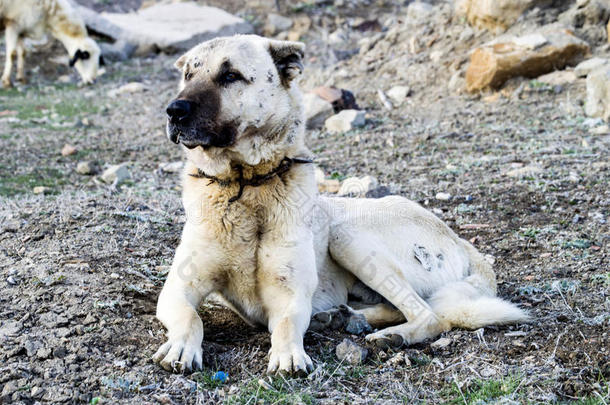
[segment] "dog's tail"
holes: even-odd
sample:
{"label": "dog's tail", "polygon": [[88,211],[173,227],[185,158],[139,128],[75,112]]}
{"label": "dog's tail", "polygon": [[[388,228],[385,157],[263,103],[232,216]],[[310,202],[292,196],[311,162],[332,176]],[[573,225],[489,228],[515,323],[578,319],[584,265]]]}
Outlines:
{"label": "dog's tail", "polygon": [[462,281],[449,284],[438,290],[428,301],[435,313],[451,327],[459,327],[469,329],[475,329],[489,325],[508,324],[529,321],[529,314],[514,304],[494,296],[481,295],[480,291],[467,281]]}
{"label": "dog's tail", "polygon": [[475,329],[489,325],[509,324],[513,323],[526,322],[530,319],[526,312],[514,304],[500,298],[496,297],[496,283],[495,274],[490,263],[471,245],[465,241],[464,246],[469,254],[470,264],[470,276],[461,281],[450,283],[437,290],[428,301],[434,311],[440,318],[449,323],[451,327],[458,327],[470,329]]}

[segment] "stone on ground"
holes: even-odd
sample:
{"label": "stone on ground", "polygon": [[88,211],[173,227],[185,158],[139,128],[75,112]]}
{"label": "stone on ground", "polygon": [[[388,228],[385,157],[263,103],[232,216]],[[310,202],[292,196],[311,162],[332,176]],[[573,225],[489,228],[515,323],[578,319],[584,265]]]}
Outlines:
{"label": "stone on ground", "polygon": [[159,169],[164,172],[167,173],[175,173],[179,172],[183,169],[184,165],[184,161],[175,161],[173,162],[168,162],[159,164]]}
{"label": "stone on ground", "polygon": [[413,20],[418,20],[423,19],[427,17],[431,14],[433,10],[433,6],[431,4],[419,1],[416,1],[409,4],[407,8],[406,14],[408,19]]}
{"label": "stone on ground", "polygon": [[130,174],[127,167],[127,163],[122,163],[124,164],[113,165],[108,168],[102,173],[101,178],[102,181],[108,184],[119,184],[130,178]]}
{"label": "stone on ground", "polygon": [[395,86],[389,89],[386,93],[387,95],[396,106],[400,105],[404,102],[410,91],[410,88],[407,86],[402,86],[398,85],[400,86]]}
{"label": "stone on ground", "polygon": [[493,32],[500,32],[505,30],[515,23],[524,11],[536,4],[537,0],[456,0],[455,5],[455,14],[466,18],[470,25],[476,28],[483,29],[487,29]]}
{"label": "stone on ground", "polygon": [[193,2],[176,2],[178,3],[159,4],[131,13],[102,13],[102,17],[123,30],[120,38],[138,45],[138,49],[148,49],[155,47],[163,51],[185,51],[202,42],[216,37],[252,33],[253,29],[249,23],[220,9],[213,7],[201,6]]}
{"label": "stone on ground", "polygon": [[594,58],[588,59],[580,63],[574,68],[574,72],[576,76],[581,77],[585,77],[591,72],[596,69],[608,64],[609,60],[605,58],[595,57]]}
{"label": "stone on ground", "polygon": [[430,344],[431,348],[436,349],[442,349],[450,345],[452,341],[452,340],[448,338],[443,337]]}
{"label": "stone on ground", "polygon": [[65,144],[61,151],[61,155],[64,156],[69,156],[77,153],[77,149],[73,146],[69,144]]}
{"label": "stone on ground", "polygon": [[610,65],[605,65],[588,74],[586,82],[586,90],[587,96],[585,104],[585,111],[588,116],[601,118],[605,120],[610,120]]}
{"label": "stone on ground", "polygon": [[536,166],[525,166],[523,167],[514,169],[507,172],[506,175],[510,177],[516,178],[520,178],[525,176],[529,176],[542,173],[542,169],[540,167]]}
{"label": "stone on ground", "polygon": [[368,349],[361,347],[352,341],[348,339],[344,339],[336,348],[336,356],[340,361],[354,365],[360,364],[364,362],[368,354]]}
{"label": "stone on ground", "polygon": [[335,112],[331,103],[321,98],[317,94],[311,93],[305,93],[303,97],[307,129],[317,129],[322,127],[326,119],[332,115]]}
{"label": "stone on ground", "polygon": [[130,82],[116,89],[110,90],[107,95],[112,98],[116,97],[116,96],[128,93],[136,93],[144,91],[147,87],[145,85],[139,82]]}
{"label": "stone on ground", "polygon": [[33,193],[36,194],[46,194],[50,192],[50,188],[45,186],[37,186],[33,188]]}
{"label": "stone on ground", "polygon": [[364,126],[365,122],[365,111],[359,110],[344,110],[326,119],[325,124],[326,130],[331,133],[344,133],[356,128]]}
{"label": "stone on ground", "polygon": [[[525,41],[509,36],[501,37],[486,45],[475,49],[471,55],[470,62],[466,72],[466,82],[468,91],[473,92],[488,88],[499,88],[509,79],[520,76],[534,78],[557,69],[561,69],[568,65],[573,65],[579,62],[589,50],[588,44],[575,36],[567,29],[556,26],[547,26],[538,33],[542,35],[547,42],[542,43],[541,38],[530,36],[529,40]],[[523,45],[518,45],[519,41]]]}
{"label": "stone on ground", "polygon": [[278,33],[289,30],[293,25],[292,19],[276,14],[271,13],[267,16],[267,20],[265,25],[263,28],[263,32],[265,36],[272,36]]}
{"label": "stone on ground", "polygon": [[118,40],[124,38],[125,34],[122,28],[108,20],[108,19],[89,8],[76,3],[74,0],[68,0],[83,19],[87,28],[94,32],[101,34],[114,40]]}
{"label": "stone on ground", "polygon": [[566,85],[572,83],[577,80],[577,75],[571,71],[564,70],[562,71],[557,71],[546,74],[538,77],[537,81],[553,86],[561,86]]}
{"label": "stone on ground", "polygon": [[78,163],[76,168],[76,172],[83,175],[90,175],[95,174],[96,170],[94,163],[89,161],[83,161]]}

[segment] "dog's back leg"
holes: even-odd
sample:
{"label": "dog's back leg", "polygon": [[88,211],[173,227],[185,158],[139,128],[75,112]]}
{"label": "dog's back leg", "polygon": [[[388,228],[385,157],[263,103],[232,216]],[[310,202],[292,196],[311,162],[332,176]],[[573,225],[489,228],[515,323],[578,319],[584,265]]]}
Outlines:
{"label": "dog's back leg", "polygon": [[402,312],[393,306],[383,303],[367,306],[353,310],[355,313],[363,315],[368,323],[373,327],[377,328],[400,323],[405,322],[406,319]]}
{"label": "dog's back leg", "polygon": [[416,343],[436,336],[442,332],[449,329],[449,324],[438,317],[428,303],[420,297],[408,280],[408,276],[399,259],[386,245],[378,235],[362,230],[347,229],[345,224],[330,230],[329,251],[334,260],[357,277],[366,285],[379,293],[399,310],[409,322],[381,330],[367,336],[367,340],[390,341],[394,345],[400,345],[404,343]]}

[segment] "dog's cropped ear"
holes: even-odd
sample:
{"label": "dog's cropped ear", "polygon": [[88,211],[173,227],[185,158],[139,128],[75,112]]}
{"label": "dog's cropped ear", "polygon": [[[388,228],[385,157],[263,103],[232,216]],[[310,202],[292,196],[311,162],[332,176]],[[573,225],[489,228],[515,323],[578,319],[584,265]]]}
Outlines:
{"label": "dog's cropped ear", "polygon": [[178,70],[182,70],[187,61],[188,57],[187,54],[183,54],[174,64],[174,67],[178,69]]}
{"label": "dog's cropped ear", "polygon": [[90,55],[88,51],[82,51],[78,48],[77,50],[69,62],[69,66],[72,67],[74,66],[76,62],[80,59],[82,60],[86,60],[90,58]]}
{"label": "dog's cropped ear", "polygon": [[302,42],[297,42],[287,41],[269,40],[269,51],[278,71],[283,84],[287,85],[302,72],[303,68],[302,60],[304,56],[305,46]]}

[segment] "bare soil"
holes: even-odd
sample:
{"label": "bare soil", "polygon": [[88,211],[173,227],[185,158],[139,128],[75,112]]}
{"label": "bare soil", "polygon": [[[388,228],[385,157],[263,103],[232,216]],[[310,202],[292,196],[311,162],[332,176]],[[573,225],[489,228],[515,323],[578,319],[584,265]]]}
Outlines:
{"label": "bare soil", "polygon": [[[248,403],[544,403],[553,402],[608,403],[610,370],[610,278],[608,243],[610,135],[591,132],[603,123],[585,118],[582,106],[585,95],[584,78],[558,88],[527,79],[513,79],[502,91],[470,96],[447,88],[453,72],[464,68],[469,48],[492,37],[487,32],[460,43],[454,36],[466,29],[463,22],[453,21],[441,4],[435,8],[435,16],[412,29],[423,47],[417,55],[409,55],[402,40],[372,62],[357,53],[345,56],[359,36],[373,36],[376,32],[358,33],[340,49],[327,44],[327,34],[362,17],[383,21],[405,14],[403,3],[366,1],[355,7],[335,8],[308,4],[283,10],[288,16],[310,15],[314,27],[302,37],[309,49],[303,88],[329,83],[350,89],[367,113],[367,126],[340,136],[312,130],[307,139],[321,169],[334,177],[373,175],[391,191],[420,202],[495,261],[500,295],[528,309],[535,320],[531,324],[447,332],[450,344],[437,350],[427,342],[396,352],[370,347],[367,362],[355,367],[338,362],[333,349],[346,337],[366,346],[363,336],[351,336],[340,331],[308,332],[304,343],[317,368],[309,378],[264,377],[270,341],[267,331],[250,328],[228,310],[210,302],[202,307],[205,371],[186,375],[169,374],[149,360],[164,338],[164,329],[154,317],[155,305],[185,219],[180,202],[179,174],[160,171],[159,164],[182,160],[181,151],[164,136],[164,107],[175,93],[178,77],[172,66],[176,55],[161,55],[108,65],[108,73],[91,87],[58,83],[57,78],[70,70],[47,63],[49,56],[63,53],[58,46],[35,51],[28,59],[30,84],[11,90],[0,90],[0,393],[0,402],[9,403]],[[106,185],[96,176],[79,175],[74,168],[81,161],[95,162],[99,167],[128,162],[131,179],[121,186]],[[383,107],[375,92],[401,83],[413,89],[406,102],[390,111]],[[258,4],[242,6],[259,27],[275,5]],[[147,91],[110,97],[107,92],[133,80],[144,84]],[[591,45],[594,55],[610,57],[609,47],[600,42]],[[65,143],[77,147],[78,153],[64,157],[59,153]],[[432,50],[444,51],[440,63],[429,60]],[[216,370],[229,373],[225,383],[212,378]],[[527,17],[515,30],[541,23]],[[439,191],[452,195],[446,202],[434,198]],[[515,177],[508,173],[526,167],[536,167]],[[35,186],[47,186],[46,194],[33,194]],[[392,59],[404,58],[404,64],[388,66]]]}

